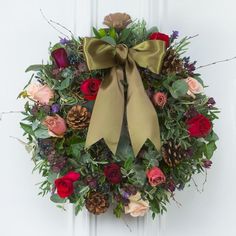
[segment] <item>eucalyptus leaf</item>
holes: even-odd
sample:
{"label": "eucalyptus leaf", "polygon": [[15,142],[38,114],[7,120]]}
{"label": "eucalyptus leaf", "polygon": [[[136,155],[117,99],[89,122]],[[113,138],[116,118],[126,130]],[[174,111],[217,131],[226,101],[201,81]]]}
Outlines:
{"label": "eucalyptus leaf", "polygon": [[38,138],[45,139],[50,137],[48,130],[45,126],[45,129],[44,127],[40,127],[38,128],[34,131],[34,134],[37,139]]}
{"label": "eucalyptus leaf", "polygon": [[171,87],[170,90],[171,95],[175,98],[178,98],[186,95],[188,90],[188,86],[186,82],[183,80],[178,80],[174,82]]}
{"label": "eucalyptus leaf", "polygon": [[53,194],[50,198],[51,201],[55,203],[65,203],[66,201],[66,199],[60,198],[57,194]]}

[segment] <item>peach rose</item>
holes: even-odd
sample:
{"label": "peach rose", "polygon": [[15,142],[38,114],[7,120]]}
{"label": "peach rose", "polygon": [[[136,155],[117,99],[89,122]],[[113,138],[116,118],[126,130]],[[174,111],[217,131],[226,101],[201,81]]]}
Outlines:
{"label": "peach rose", "polygon": [[203,92],[203,90],[204,90],[202,85],[195,79],[191,77],[189,77],[186,79],[185,80],[188,85],[188,89],[189,89],[187,93],[189,95],[194,98],[196,97],[195,94],[199,94]]}
{"label": "peach rose", "polygon": [[48,105],[50,101],[54,96],[54,93],[52,89],[46,85],[43,85],[39,83],[33,83],[35,84],[30,84],[27,88],[27,95],[33,100],[38,102],[43,105]]}
{"label": "peach rose", "polygon": [[131,195],[129,198],[130,204],[129,202],[128,206],[125,206],[125,214],[129,214],[133,217],[143,216],[148,212],[149,208],[149,203],[148,201],[144,201],[141,197],[140,191],[139,193],[138,191],[136,195]]}
{"label": "peach rose", "polygon": [[162,108],[164,107],[167,101],[167,95],[165,93],[161,92],[158,92],[154,94],[153,97],[153,102],[155,106],[158,106]]}
{"label": "peach rose", "polygon": [[162,171],[157,167],[154,167],[147,171],[147,177],[151,186],[154,187],[159,185],[165,182],[166,180],[166,178]]}
{"label": "peach rose", "polygon": [[43,126],[44,124],[48,129],[51,136],[59,137],[63,137],[63,136],[67,129],[65,120],[58,115],[57,114],[53,116],[47,116],[43,122]]}

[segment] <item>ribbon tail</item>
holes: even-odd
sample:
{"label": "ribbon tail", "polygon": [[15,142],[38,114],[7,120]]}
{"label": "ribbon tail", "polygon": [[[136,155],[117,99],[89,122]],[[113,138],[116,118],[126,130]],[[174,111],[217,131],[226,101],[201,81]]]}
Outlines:
{"label": "ribbon tail", "polygon": [[150,100],[147,95],[143,85],[141,77],[134,61],[130,56],[126,64],[126,73],[128,85],[127,104],[127,116],[128,126],[131,142],[135,156],[136,156],[148,138],[153,143],[158,151],[161,146],[160,136],[160,132],[158,118],[155,110]]}
{"label": "ribbon tail", "polygon": [[114,155],[117,149],[118,144],[120,137],[123,119],[124,113],[124,88],[121,82],[124,76],[121,67],[113,67],[110,72],[103,80],[97,95],[92,114],[88,131],[85,147],[88,148],[92,145],[98,141],[103,138],[105,142]]}

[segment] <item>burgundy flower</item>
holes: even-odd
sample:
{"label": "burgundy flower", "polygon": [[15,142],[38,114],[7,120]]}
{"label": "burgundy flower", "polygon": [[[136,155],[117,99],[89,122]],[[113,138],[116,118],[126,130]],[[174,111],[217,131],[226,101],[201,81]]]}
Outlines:
{"label": "burgundy flower", "polygon": [[109,183],[110,182],[112,184],[118,184],[120,183],[122,179],[120,167],[118,164],[112,163],[113,164],[109,164],[105,166],[104,170],[104,174],[106,177]]}
{"label": "burgundy flower", "polygon": [[51,55],[55,62],[58,68],[65,68],[69,66],[69,62],[66,50],[63,48],[59,48],[52,51]]}
{"label": "burgundy flower", "polygon": [[209,169],[211,166],[212,165],[212,161],[210,160],[206,159],[202,161],[203,163],[203,167]]}

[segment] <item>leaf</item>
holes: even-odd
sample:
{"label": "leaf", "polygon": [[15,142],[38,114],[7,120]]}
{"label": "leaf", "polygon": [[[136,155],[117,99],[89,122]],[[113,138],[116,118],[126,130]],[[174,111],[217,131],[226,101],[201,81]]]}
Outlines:
{"label": "leaf", "polygon": [[100,36],[100,38],[101,38],[106,36],[106,32],[105,29],[101,28],[101,30],[100,28],[98,32]]}
{"label": "leaf", "polygon": [[93,27],[93,32],[97,39],[98,37],[100,40],[101,37],[99,33],[95,27]]}
{"label": "leaf", "polygon": [[50,173],[49,174],[47,178],[48,182],[52,184],[54,184],[54,182],[58,175],[57,173],[52,172]]}
{"label": "leaf", "polygon": [[28,67],[25,71],[25,72],[34,71],[41,71],[44,67],[44,65],[40,64],[34,64],[36,65],[32,65]]}
{"label": "leaf", "polygon": [[83,145],[79,143],[74,144],[70,145],[70,153],[75,157],[76,157],[80,156],[80,153],[83,148]]}
{"label": "leaf", "polygon": [[149,30],[148,28],[147,35],[153,34],[151,33],[158,32],[159,31],[157,27],[155,25],[153,28],[152,26]]}
{"label": "leaf", "polygon": [[115,40],[116,40],[117,36],[116,32],[114,28],[110,28],[109,32],[109,36],[113,38]]}
{"label": "leaf", "polygon": [[184,96],[186,95],[188,90],[188,86],[186,82],[183,80],[178,80],[173,83],[171,89],[170,87],[170,91],[171,95],[175,98],[180,98],[178,97]]}
{"label": "leaf", "polygon": [[22,123],[20,123],[21,128],[27,133],[31,135],[33,135],[33,133],[32,126],[28,124]]}
{"label": "leaf", "polygon": [[34,132],[34,134],[36,138],[45,139],[50,137],[48,130],[48,129],[41,126],[42,127],[37,128]]}
{"label": "leaf", "polygon": [[60,90],[63,90],[69,87],[70,85],[71,79],[72,78],[68,77],[67,78],[63,80],[59,86],[54,89]]}
{"label": "leaf", "polygon": [[102,37],[101,40],[108,43],[109,44],[113,46],[117,45],[116,44],[116,42],[112,37],[108,36],[104,36],[106,37]]}
{"label": "leaf", "polygon": [[120,34],[119,42],[124,42],[129,36],[131,32],[131,29],[125,29],[121,31],[121,36]]}
{"label": "leaf", "polygon": [[53,194],[50,198],[51,201],[55,203],[65,203],[66,201],[66,199],[60,198],[57,194]]}
{"label": "leaf", "polygon": [[207,159],[211,159],[212,156],[214,152],[217,148],[216,144],[214,143],[216,142],[211,142],[207,144],[205,144],[204,154]]}

